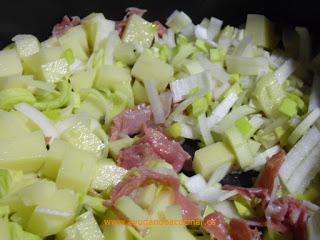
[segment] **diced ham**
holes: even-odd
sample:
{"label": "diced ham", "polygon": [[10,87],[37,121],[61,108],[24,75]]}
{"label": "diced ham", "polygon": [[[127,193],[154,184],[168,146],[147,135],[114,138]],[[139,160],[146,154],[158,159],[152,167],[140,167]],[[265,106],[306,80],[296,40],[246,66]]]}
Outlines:
{"label": "diced ham", "polygon": [[280,168],[284,162],[285,152],[282,150],[276,154],[269,159],[264,168],[260,173],[255,183],[255,187],[263,188],[268,190],[268,194],[271,195],[274,188],[275,182],[279,172]]}
{"label": "diced ham", "polygon": [[294,240],[307,240],[306,224],[308,216],[307,211],[302,201],[289,197],[283,197],[277,199],[270,203],[266,210],[265,214],[267,219],[268,225],[268,229],[276,231],[281,232],[287,235],[291,235]]}
{"label": "diced ham", "polygon": [[113,119],[112,124],[110,128],[110,132],[111,140],[115,140],[117,139],[122,135],[131,135],[139,133],[143,125],[150,121],[151,117],[151,111],[150,107],[145,105],[146,104],[140,104],[140,105],[127,109],[121,113],[116,117]]}
{"label": "diced ham", "polygon": [[206,216],[203,222],[203,226],[205,230],[209,233],[212,239],[223,240],[260,240],[260,232],[256,229],[252,230],[246,220],[238,219],[231,219],[229,226],[226,222],[223,215],[219,212],[215,211],[215,212]]}
{"label": "diced ham", "polygon": [[171,164],[176,172],[182,171],[181,170],[187,160],[191,158],[189,154],[185,152],[179,143],[166,137],[163,133],[157,130],[145,127],[144,131],[146,135],[140,139],[139,142],[121,151],[118,160],[118,164],[122,167],[129,169],[133,167],[137,167],[143,165],[145,161],[152,158],[155,159],[155,158],[162,159]]}
{"label": "diced ham", "polygon": [[159,36],[160,37],[162,38],[167,32],[167,28],[159,21],[155,21],[153,22],[157,27],[157,32]]}
{"label": "diced ham", "polygon": [[122,20],[120,21],[116,21],[115,26],[116,31],[118,32],[120,37],[121,37],[127,24],[127,20]]}
{"label": "diced ham", "polygon": [[142,9],[135,7],[130,7],[126,9],[127,16],[130,16],[134,14],[139,16],[142,17],[147,11],[146,9]]}
{"label": "diced ham", "polygon": [[66,15],[62,18],[61,22],[55,25],[52,31],[52,36],[57,37],[62,36],[66,31],[72,27],[79,25],[80,25],[81,21],[79,17],[77,16],[71,17],[71,19],[67,16]]}
{"label": "diced ham", "polygon": [[252,230],[248,224],[247,223],[247,222],[241,219],[232,219],[230,222],[230,233],[232,237],[233,240],[257,240],[261,239],[259,231],[256,229]]}
{"label": "diced ham", "polygon": [[233,240],[230,234],[229,235],[228,225],[225,220],[223,215],[219,212],[215,211],[215,212],[210,214],[206,216],[203,222],[203,227],[210,235],[212,239],[223,240]]}
{"label": "diced ham", "polygon": [[127,196],[131,194],[135,191],[141,186],[145,183],[150,181],[154,181],[171,188],[174,190],[175,194],[176,203],[180,205],[182,210],[182,216],[186,219],[192,219],[197,217],[200,213],[200,209],[198,205],[197,205],[179,192],[179,180],[175,177],[166,174],[162,174],[142,167],[138,169],[137,174],[128,177],[115,186],[111,194],[110,200],[106,201],[105,204],[108,207],[112,207],[116,200],[123,196]]}

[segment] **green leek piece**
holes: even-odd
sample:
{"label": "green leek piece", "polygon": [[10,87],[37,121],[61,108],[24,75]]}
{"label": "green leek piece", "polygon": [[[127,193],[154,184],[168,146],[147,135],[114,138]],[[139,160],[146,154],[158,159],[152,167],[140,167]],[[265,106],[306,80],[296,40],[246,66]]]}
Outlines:
{"label": "green leek piece", "polygon": [[122,36],[122,40],[125,42],[142,45],[142,47],[149,48],[152,44],[156,30],[155,26],[151,23],[145,20],[141,17],[135,14],[129,17],[127,25],[124,31]]}
{"label": "green leek piece", "polygon": [[269,148],[275,145],[279,140],[275,133],[276,132],[270,131],[271,132],[267,131],[267,133],[265,130],[261,129],[262,130],[257,130],[259,131],[255,134],[254,139],[262,144],[265,149]]}
{"label": "green leek piece", "polygon": [[235,153],[236,157],[241,168],[244,169],[250,166],[254,161],[254,159],[251,152],[247,141],[242,135],[238,128],[234,126],[232,126],[232,127],[226,130],[225,133],[225,140],[228,145],[230,145]]}
{"label": "green leek piece", "polygon": [[285,235],[275,231],[269,230],[267,230],[263,236],[263,240],[286,240],[288,239],[286,235],[285,237]]}
{"label": "green leek piece", "polygon": [[137,58],[137,55],[135,51],[135,47],[134,44],[125,42],[121,42],[115,47],[114,52],[114,57],[116,61],[119,61],[127,65],[132,66],[135,62]]}
{"label": "green leek piece", "polygon": [[97,165],[93,179],[91,183],[91,188],[92,188],[99,191],[103,191],[109,189],[109,188],[114,186],[120,182],[127,173],[127,170],[116,165],[112,160],[108,159],[106,160],[101,160],[97,162]]}
{"label": "green leek piece", "polygon": [[[88,60],[89,48],[87,40],[87,36],[85,31],[82,25],[78,25],[80,26],[75,26],[71,28],[61,36],[58,39],[61,46],[65,51],[65,57],[70,65],[71,64],[75,61],[75,58],[77,58],[84,62]],[[69,49],[73,52],[66,53]],[[71,54],[68,57],[67,54]]]}
{"label": "green leek piece", "polygon": [[136,80],[133,85],[132,88],[133,93],[134,97],[134,101],[135,105],[137,105],[143,103],[148,103],[149,101],[147,95],[146,89],[145,88],[141,82]]}
{"label": "green leek piece", "polygon": [[35,97],[33,96],[31,92],[23,88],[10,88],[0,91],[0,109],[9,110],[10,110],[17,104],[23,102],[31,104],[34,104],[36,101]]}
{"label": "green leek piece", "polygon": [[225,56],[226,54],[225,49],[221,48],[213,48],[215,49],[210,49],[210,60],[213,62],[223,62],[225,60]]}
{"label": "green leek piece", "polygon": [[155,45],[159,50],[159,57],[162,61],[167,62],[170,58],[171,60],[172,52],[172,48],[171,48],[166,44],[155,44]]}
{"label": "green leek piece", "polygon": [[83,205],[86,207],[88,207],[94,211],[94,213],[99,214],[103,214],[105,213],[107,209],[103,204],[105,200],[99,197],[95,197],[87,195],[85,195],[83,201]]}
{"label": "green leek piece", "polygon": [[56,109],[64,106],[68,103],[71,93],[71,88],[70,84],[66,81],[64,81],[60,83],[61,88],[60,95],[56,98],[52,100],[47,100],[39,101],[33,104],[33,106],[39,110]]}
{"label": "green leek piece", "polygon": [[102,91],[107,91],[109,90],[113,92],[117,92],[122,93],[122,97],[123,95],[127,101],[127,103],[129,107],[134,106],[134,100],[132,90],[130,83],[131,81],[131,77],[130,73],[128,69],[122,68],[116,66],[110,65],[104,65],[99,69],[94,85],[95,88]]}
{"label": "green leek piece", "polygon": [[227,97],[229,94],[234,93],[238,95],[238,97],[240,93],[241,94],[243,90],[242,89],[238,83],[234,83],[222,96],[221,98],[223,99]]}
{"label": "green leek piece", "polygon": [[12,180],[9,170],[5,169],[0,169],[0,199],[4,197],[9,191]]}
{"label": "green leek piece", "polygon": [[162,61],[161,60],[146,53],[143,53],[137,60],[131,71],[132,76],[133,76],[143,81],[154,81],[156,85],[159,92],[161,92],[165,90],[169,82],[172,80],[174,71],[173,70],[172,66]]}
{"label": "green leek piece", "polygon": [[219,35],[219,40],[218,38],[219,42],[221,39],[231,39],[233,37],[235,30],[235,28],[231,26],[227,25],[224,29],[223,28]]}
{"label": "green leek piece", "polygon": [[214,210],[211,206],[207,205],[203,213],[202,217],[204,218],[208,215],[214,212]]}
{"label": "green leek piece", "polygon": [[23,231],[22,227],[18,224],[13,222],[9,222],[9,224],[11,235],[11,239],[15,239],[34,240],[40,240],[42,239],[38,236],[28,232]]}
{"label": "green leek piece", "polygon": [[188,108],[187,110],[193,117],[197,117],[201,115],[202,114],[206,113],[208,109],[209,108],[207,99],[203,97],[201,98],[199,98],[192,103]]}
{"label": "green leek piece", "polygon": [[61,112],[55,109],[48,109],[44,111],[43,110],[43,114],[50,119],[54,121],[57,121],[61,119]]}
{"label": "green leek piece", "polygon": [[179,138],[181,136],[182,126],[180,123],[176,122],[177,123],[173,123],[167,130],[168,133],[171,137],[175,138]]}
{"label": "green leek piece", "polygon": [[61,188],[68,188],[81,193],[86,193],[88,190],[95,173],[96,165],[97,158],[92,154],[88,152],[76,149],[69,150],[65,155],[56,179],[57,186]]}
{"label": "green leek piece", "polygon": [[251,211],[246,204],[244,204],[240,201],[234,200],[234,205],[239,215],[244,218],[252,217],[252,215]]}
{"label": "green leek piece", "polygon": [[268,74],[259,79],[254,90],[253,95],[254,98],[257,102],[258,106],[267,116],[271,116],[276,108],[278,108],[278,107],[282,100],[284,96],[284,91],[283,91],[281,86],[272,75],[273,74]]}
{"label": "green leek piece", "polygon": [[248,141],[248,146],[250,150],[250,151],[252,154],[252,156],[255,156],[258,152],[261,146],[261,143],[258,142],[254,140],[250,139]]}
{"label": "green leek piece", "polygon": [[21,75],[23,71],[22,65],[18,55],[15,49],[6,49],[8,50],[4,50],[0,51],[0,67],[1,65],[0,72],[0,77],[5,77],[15,75]]}
{"label": "green leek piece", "polygon": [[190,42],[189,44],[181,45],[176,47],[176,53],[171,60],[171,64],[176,68],[180,68],[188,57],[193,53],[195,52],[195,48]]}
{"label": "green leek piece", "polygon": [[125,137],[124,138],[109,142],[109,150],[110,154],[113,159],[117,159],[119,154],[122,149],[129,147],[135,143],[138,139],[139,138],[135,138]]}
{"label": "green leek piece", "polygon": [[294,130],[290,135],[288,138],[288,141],[290,145],[294,145],[307,131],[317,120],[320,116],[320,109],[318,108],[316,108],[307,116],[305,118]]}
{"label": "green leek piece", "polygon": [[[40,170],[39,169],[47,157],[47,153],[43,133],[39,131],[40,132],[34,132],[18,136],[0,140],[0,168],[20,170],[27,172]],[[17,146],[19,146],[19,151],[16,150]]]}
{"label": "green leek piece", "polygon": [[184,66],[187,72],[191,75],[192,75],[203,72],[204,70],[200,63],[198,63],[200,62],[196,60],[192,60],[188,62],[186,62],[185,66]]}
{"label": "green leek piece", "polygon": [[67,61],[69,65],[73,63],[74,63],[75,59],[73,52],[71,48],[69,48],[64,51],[64,56]]}
{"label": "green leek piece", "polygon": [[176,42],[178,46],[188,44],[190,42],[188,38],[185,36],[181,34],[179,34],[176,40]]}
{"label": "green leek piece", "polygon": [[[2,205],[4,206],[0,206],[0,219],[7,218],[9,216],[10,212],[10,207],[6,205]],[[1,200],[1,196],[0,198]]]}
{"label": "green leek piece", "polygon": [[233,73],[235,74],[230,74],[229,77],[230,81],[232,82],[230,83],[235,83],[239,81],[240,79],[240,75],[237,73]]}
{"label": "green leek piece", "polygon": [[259,75],[268,72],[268,61],[266,58],[262,57],[245,57],[241,56],[227,55],[226,58],[226,64],[228,73],[232,74],[237,73],[241,75],[250,75],[248,76],[255,75]]}
{"label": "green leek piece", "polygon": [[201,174],[204,178],[209,179],[212,173],[221,165],[225,163],[231,163],[235,160],[235,156],[234,155],[223,142],[217,142],[200,149],[195,152],[195,154],[193,164],[193,168],[195,172]]}
{"label": "green leek piece", "polygon": [[196,39],[195,44],[196,47],[202,51],[206,53],[209,51],[206,41],[200,39]]}
{"label": "green leek piece", "polygon": [[273,23],[268,19],[265,16],[256,14],[248,14],[247,17],[246,26],[245,30],[247,35],[251,35],[253,38],[254,43],[259,46],[262,47],[269,49],[273,49],[275,47],[276,43],[276,38],[273,27]]}
{"label": "green leek piece", "polygon": [[18,53],[21,58],[25,57],[30,56],[38,52],[40,48],[39,49],[40,45],[38,40],[35,36],[31,35],[27,35],[24,34],[20,35],[16,35],[13,39],[14,42]]}
{"label": "green leek piece", "polygon": [[297,113],[297,103],[289,98],[284,98],[281,103],[278,109],[278,111],[286,116],[290,117],[290,118],[294,117]]}
{"label": "green leek piece", "polygon": [[307,109],[305,102],[304,102],[302,98],[301,100],[301,97],[294,93],[286,93],[286,97],[296,102],[298,109],[302,111],[303,112],[305,112]]}
{"label": "green leek piece", "polygon": [[246,138],[250,138],[253,133],[254,129],[247,117],[243,117],[239,119],[235,122],[236,127],[240,130],[241,134]]}

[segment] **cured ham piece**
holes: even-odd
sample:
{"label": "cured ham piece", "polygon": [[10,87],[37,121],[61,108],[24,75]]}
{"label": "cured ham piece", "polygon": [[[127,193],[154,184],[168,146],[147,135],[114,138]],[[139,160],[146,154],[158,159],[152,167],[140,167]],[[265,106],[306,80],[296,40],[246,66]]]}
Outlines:
{"label": "cured ham piece", "polygon": [[285,153],[282,149],[281,151],[271,157],[267,162],[265,166],[261,172],[260,173],[255,183],[255,186],[261,188],[266,189],[268,190],[268,194],[271,195],[274,188],[275,182],[279,172],[280,168],[282,165],[284,161]]}
{"label": "cured ham piece", "polygon": [[150,107],[144,104],[140,104],[140,105],[127,109],[115,117],[112,122],[110,129],[110,132],[111,140],[116,140],[122,136],[120,135],[131,135],[139,133],[142,128],[142,126],[151,120],[151,115],[152,115]]}
{"label": "cured ham piece", "polygon": [[169,138],[159,131],[154,129],[145,127],[144,131],[145,135],[135,144],[121,151],[118,160],[118,164],[122,167],[129,169],[133,167],[138,167],[144,164],[145,161],[149,159],[162,159],[172,165],[173,169],[177,172],[181,171],[186,161],[192,157],[186,152],[183,149],[179,143]]}
{"label": "cured ham piece", "polygon": [[62,36],[66,31],[72,27],[79,25],[80,25],[81,21],[79,17],[77,16],[71,17],[71,19],[67,16],[66,15],[62,18],[61,22],[56,24],[53,28],[52,32],[52,36],[57,37]]}
{"label": "cured ham piece", "polygon": [[110,200],[106,201],[105,204],[108,207],[112,207],[115,202],[122,196],[127,196],[131,194],[135,191],[141,186],[147,182],[157,182],[168,187],[172,188],[175,194],[175,202],[181,206],[182,211],[182,215],[184,219],[193,219],[199,216],[200,210],[199,206],[183,195],[179,191],[179,181],[176,177],[169,175],[156,172],[143,167],[138,169],[137,174],[128,177],[115,186],[111,194]]}

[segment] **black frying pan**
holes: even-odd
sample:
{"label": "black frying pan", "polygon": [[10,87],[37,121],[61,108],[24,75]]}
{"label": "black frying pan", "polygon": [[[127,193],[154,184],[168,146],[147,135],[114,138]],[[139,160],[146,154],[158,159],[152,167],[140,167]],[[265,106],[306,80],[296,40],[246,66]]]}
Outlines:
{"label": "black frying pan", "polygon": [[[106,17],[113,20],[120,20],[124,16],[126,7],[134,6],[149,9],[145,17],[147,20],[158,20],[165,22],[166,18],[176,9],[183,10],[192,18],[195,23],[199,22],[205,17],[215,16],[223,20],[225,24],[230,24],[236,26],[245,23],[247,13],[257,13],[264,14],[272,20],[278,23],[279,28],[284,25],[299,26],[305,26],[309,28],[314,39],[313,44],[315,51],[319,50],[320,42],[320,11],[318,7],[317,1],[305,0],[301,1],[279,0],[193,0],[176,1],[178,0],[143,0],[135,1],[113,0],[63,0],[44,0],[40,1],[28,0],[22,0],[18,1],[10,0],[5,1],[1,1],[0,10],[0,48],[8,44],[13,36],[20,33],[28,33],[36,35],[41,40],[47,39],[51,32],[52,26],[59,21],[63,15],[75,16],[76,15],[83,17],[92,12],[103,12]],[[234,185],[251,186],[252,180],[258,173],[252,171],[240,174],[236,173],[229,174],[221,183]],[[197,148],[197,143],[192,141],[186,141],[183,145],[184,149],[192,155]]]}

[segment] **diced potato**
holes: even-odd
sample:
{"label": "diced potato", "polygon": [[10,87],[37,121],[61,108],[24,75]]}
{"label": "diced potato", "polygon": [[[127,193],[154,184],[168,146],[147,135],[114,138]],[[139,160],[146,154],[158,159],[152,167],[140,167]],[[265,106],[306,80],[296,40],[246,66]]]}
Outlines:
{"label": "diced potato", "polygon": [[50,144],[50,148],[48,152],[47,159],[44,163],[40,170],[41,174],[45,177],[54,180],[56,179],[59,169],[67,151],[73,150],[73,146],[69,143],[63,140],[59,139],[55,139],[51,145]]}
{"label": "diced potato", "polygon": [[63,80],[63,77],[67,75],[69,71],[69,65],[66,59],[65,58],[61,58],[54,61],[41,65],[41,69],[44,80],[51,83],[55,83]]}
{"label": "diced potato", "polygon": [[168,64],[153,56],[147,53],[143,53],[138,59],[132,69],[131,74],[135,77],[141,80],[146,81],[154,81],[156,85],[159,92],[162,92],[167,87],[168,83],[172,80],[174,71],[172,67]]}
{"label": "diced potato", "polygon": [[25,57],[23,59],[24,72],[27,74],[31,74],[34,75],[35,79],[39,80],[43,80],[45,79],[41,66],[48,63],[53,62],[63,57],[63,49],[60,47],[42,47],[39,52],[31,56]]}
{"label": "diced potato", "polygon": [[8,50],[4,50],[0,51],[0,77],[5,77],[15,75],[21,75],[23,71],[23,69],[21,63],[21,62],[15,49],[6,49]]}
{"label": "diced potato", "polygon": [[107,39],[107,38],[112,31],[115,30],[115,23],[116,22],[105,19],[104,15],[101,13],[93,13],[82,19],[82,24],[87,33],[90,48],[93,50],[97,50],[101,45],[102,42]]}
{"label": "diced potato", "polygon": [[74,56],[82,61],[86,61],[88,60],[89,48],[86,33],[82,25],[81,25],[70,28],[65,34],[64,34],[58,39],[61,45],[64,50],[71,49],[72,49]]}
{"label": "diced potato", "polygon": [[[25,172],[36,171],[40,168],[44,161],[47,157],[47,152],[44,139],[44,136],[42,132],[41,131],[30,133],[19,136],[3,139],[0,140],[0,168],[7,168],[17,170],[21,170]],[[19,149],[17,152],[17,147]]]}
{"label": "diced potato", "polygon": [[14,137],[26,134],[30,132],[26,126],[14,113],[1,110],[0,111],[0,140],[3,139]]}
{"label": "diced potato", "polygon": [[193,168],[195,172],[201,174],[204,178],[209,179],[212,173],[221,165],[228,162],[232,163],[235,159],[235,157],[233,153],[229,150],[225,144],[221,142],[217,142],[200,149],[195,152],[195,154],[193,164]]}
{"label": "diced potato", "polygon": [[141,221],[150,219],[149,214],[138,205],[130,198],[126,196],[123,196],[116,201],[114,206],[127,218],[130,220],[132,220],[136,227],[141,230],[146,229],[146,226],[142,223],[138,221]]}
{"label": "diced potato", "polygon": [[63,188],[68,188],[81,193],[86,193],[88,190],[94,175],[96,167],[96,162],[97,158],[92,154],[88,152],[80,150],[75,149],[71,151],[68,151],[65,155],[64,159],[57,176],[56,182],[58,187]]}
{"label": "diced potato", "polygon": [[93,180],[90,186],[94,189],[102,191],[108,189],[108,187],[114,186],[119,183],[122,179],[127,173],[127,170],[118,166],[111,160],[100,160],[97,164],[97,166]]}
{"label": "diced potato", "polygon": [[73,221],[79,203],[79,199],[77,195],[73,192],[66,189],[58,190],[46,201],[40,204],[36,207],[31,215],[26,228],[29,231],[42,237],[56,234],[61,231],[69,225]]}
{"label": "diced potato", "polygon": [[20,57],[27,57],[32,55],[36,53],[40,50],[40,44],[38,40],[35,36],[31,35],[26,35],[22,34],[24,35],[17,35],[12,39],[15,43],[17,50],[18,53]]}
{"label": "diced potato", "polygon": [[122,36],[122,40],[129,43],[138,44],[146,48],[150,47],[153,41],[156,30],[155,26],[151,23],[145,20],[141,17],[137,15],[133,15],[129,17],[128,23]]}
{"label": "diced potato", "polygon": [[87,88],[91,88],[93,84],[95,78],[96,72],[94,69],[84,69],[86,70],[81,70],[74,73],[73,73],[71,77],[69,78],[72,86],[75,91],[79,91],[81,89]]}
{"label": "diced potato", "polygon": [[75,147],[81,150],[84,150],[97,155],[98,156],[100,156],[102,152],[105,147],[104,143],[88,128],[85,124],[80,121],[76,122],[71,128],[66,130],[62,135],[61,138],[65,140]]}

